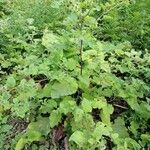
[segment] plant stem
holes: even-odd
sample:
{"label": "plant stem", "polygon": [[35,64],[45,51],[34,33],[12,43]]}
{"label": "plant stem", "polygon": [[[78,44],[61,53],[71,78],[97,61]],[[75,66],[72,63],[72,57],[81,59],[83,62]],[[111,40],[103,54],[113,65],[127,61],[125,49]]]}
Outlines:
{"label": "plant stem", "polygon": [[68,141],[66,136],[64,139],[64,144],[65,150],[69,150]]}
{"label": "plant stem", "polygon": [[80,73],[82,76],[83,68],[83,62],[82,58],[83,46],[83,40],[81,40],[80,43]]}

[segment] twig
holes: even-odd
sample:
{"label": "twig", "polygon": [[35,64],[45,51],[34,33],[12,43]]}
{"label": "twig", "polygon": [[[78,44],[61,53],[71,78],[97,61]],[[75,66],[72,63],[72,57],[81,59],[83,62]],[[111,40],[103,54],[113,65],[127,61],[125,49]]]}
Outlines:
{"label": "twig", "polygon": [[124,109],[128,109],[128,108],[117,104],[113,104],[114,106],[119,107]]}
{"label": "twig", "polygon": [[47,79],[36,80],[37,84],[38,83],[45,81],[48,81],[50,79],[45,78]]}

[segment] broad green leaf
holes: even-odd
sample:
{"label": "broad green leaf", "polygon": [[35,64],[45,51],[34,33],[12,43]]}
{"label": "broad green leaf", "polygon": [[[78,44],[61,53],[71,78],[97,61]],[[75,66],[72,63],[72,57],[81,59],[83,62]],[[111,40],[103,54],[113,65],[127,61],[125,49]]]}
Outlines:
{"label": "broad green leaf", "polygon": [[7,110],[11,108],[11,104],[9,100],[11,98],[11,94],[9,92],[5,91],[3,91],[2,96],[0,95],[1,104],[0,105],[1,109],[0,110],[1,111]]}
{"label": "broad green leaf", "polygon": [[89,25],[88,26],[92,28],[92,29],[97,27],[97,22],[95,18],[94,17],[86,16],[85,19],[85,23]]}
{"label": "broad green leaf", "polygon": [[54,98],[60,98],[60,97],[74,94],[77,90],[78,86],[75,79],[74,79],[70,77],[67,78],[67,77],[63,79],[58,82],[55,82],[52,86],[51,93],[51,97]]}
{"label": "broad green leaf", "polygon": [[83,119],[84,115],[84,111],[81,109],[77,107],[73,113],[75,122],[79,122]]}
{"label": "broad green leaf", "polygon": [[140,108],[140,105],[139,105],[136,97],[134,96],[135,97],[127,98],[126,100],[127,102],[133,110],[137,110],[137,112]]}
{"label": "broad green leaf", "polygon": [[78,16],[74,13],[70,13],[72,14],[69,14],[67,18],[63,21],[63,24],[67,26],[68,27],[74,25],[78,20],[77,21],[78,17],[77,19]]}
{"label": "broad green leaf", "polygon": [[30,131],[34,131],[32,130],[40,132],[41,134],[46,136],[50,131],[50,127],[49,118],[48,117],[44,117],[43,119],[43,117],[39,117],[37,121],[35,122],[31,122],[28,126],[28,130]]}
{"label": "broad green leaf", "polygon": [[150,105],[149,104],[145,102],[141,102],[140,106],[139,104],[139,109],[136,109],[136,111],[141,117],[146,119],[150,119]]}
{"label": "broad green leaf", "polygon": [[105,101],[105,99],[104,99],[100,97],[101,98],[94,98],[94,101],[92,101],[92,107],[94,108],[103,109],[101,108],[106,107],[107,103]]}
{"label": "broad green leaf", "polygon": [[117,133],[118,133],[119,137],[121,138],[125,138],[129,136],[126,128],[125,125],[124,119],[120,117],[118,117],[115,121],[115,122],[112,126],[114,132]]}
{"label": "broad green leaf", "polygon": [[75,131],[71,136],[69,140],[69,141],[73,141],[77,144],[82,147],[82,145],[83,147],[86,142],[86,138],[83,132],[79,131]]}
{"label": "broad green leaf", "polygon": [[93,138],[98,142],[102,137],[102,135],[110,136],[108,135],[110,135],[110,131],[112,131],[112,129],[108,127],[104,126],[106,125],[101,122],[98,122],[96,125],[96,126],[93,133],[92,134]]}
{"label": "broad green leaf", "polygon": [[124,51],[120,49],[116,49],[115,52],[117,55],[123,55],[124,53]]}
{"label": "broad green leaf", "polygon": [[138,122],[133,121],[131,122],[130,123],[130,128],[129,128],[132,133],[136,136],[137,136],[137,134],[138,130],[136,130],[140,127],[139,126]]}
{"label": "broad green leaf", "polygon": [[21,81],[18,88],[19,92],[19,96],[18,97],[21,101],[25,99],[31,98],[32,96],[32,98],[36,96],[37,94],[37,86],[34,80],[33,79],[29,80],[26,80],[25,79],[21,80]]}
{"label": "broad green leaf", "polygon": [[13,102],[12,106],[13,106],[11,109],[13,114],[19,117],[24,118],[26,114],[30,109],[30,102],[26,99],[25,99],[22,101],[16,98],[12,100],[14,101]]}
{"label": "broad green leaf", "polygon": [[106,106],[102,108],[101,114],[101,118],[103,123],[109,125],[107,126],[111,126],[110,117],[110,116],[113,112],[114,109],[113,108],[111,105],[106,105]]}
{"label": "broad green leaf", "polygon": [[41,140],[42,135],[41,134],[40,132],[32,130],[30,130],[26,132],[23,136],[23,137],[20,138],[15,147],[15,150],[22,150],[24,148],[25,144],[29,143],[29,144],[33,142],[33,141],[37,141]]}
{"label": "broad green leaf", "polygon": [[59,111],[57,110],[53,110],[50,115],[50,127],[52,128],[60,122],[61,122],[61,117],[62,117]]}
{"label": "broad green leaf", "polygon": [[8,88],[12,88],[15,87],[16,83],[16,81],[14,77],[12,76],[10,76],[7,78],[6,85]]}
{"label": "broad green leaf", "polygon": [[100,68],[106,72],[110,73],[111,72],[110,68],[109,63],[105,62],[102,62]]}
{"label": "broad green leaf", "polygon": [[146,133],[148,134],[143,134],[141,135],[141,139],[146,142],[150,142],[150,134]]}
{"label": "broad green leaf", "polygon": [[88,74],[83,74],[85,75],[79,76],[79,87],[84,90],[85,89],[89,88],[90,83],[90,79]]}
{"label": "broad green leaf", "polygon": [[130,138],[125,138],[125,141],[130,149],[132,148],[136,150],[137,148],[137,150],[140,149],[141,149],[141,147],[134,139]]}
{"label": "broad green leaf", "polygon": [[75,111],[74,110],[76,106],[76,102],[75,102],[73,98],[72,100],[72,98],[68,96],[69,97],[64,97],[60,104],[59,109],[61,113],[67,114],[69,112]]}
{"label": "broad green leaf", "polygon": [[26,138],[28,142],[39,141],[41,139],[42,135],[39,131],[31,130],[29,130],[26,134]]}
{"label": "broad green leaf", "polygon": [[52,96],[51,95],[51,86],[53,86],[49,83],[47,84],[46,84],[44,88],[39,90],[38,95],[39,98],[48,97]]}
{"label": "broad green leaf", "polygon": [[3,60],[2,66],[3,68],[7,68],[12,65],[11,62],[10,62]]}
{"label": "broad green leaf", "polygon": [[48,99],[48,101],[45,101],[40,108],[40,112],[43,113],[49,113],[55,108],[57,108],[57,102],[52,99]]}
{"label": "broad green leaf", "polygon": [[16,150],[22,150],[27,142],[27,139],[23,138],[21,138],[17,143],[15,149]]}
{"label": "broad green leaf", "polygon": [[74,60],[76,59],[71,58],[67,60],[64,62],[64,64],[67,68],[69,70],[74,70],[76,68],[77,64],[78,63]]}
{"label": "broad green leaf", "polygon": [[86,112],[91,112],[92,110],[92,102],[84,98],[82,101],[82,107],[85,113]]}
{"label": "broad green leaf", "polygon": [[29,67],[28,71],[30,75],[37,75],[38,74],[38,70],[37,66],[33,65],[35,64],[30,64]]}
{"label": "broad green leaf", "polygon": [[82,57],[83,61],[86,61],[84,60],[88,61],[93,58],[97,56],[97,51],[95,50],[88,50],[84,52],[83,53],[83,57],[82,55],[83,59]]}
{"label": "broad green leaf", "polygon": [[0,105],[0,113],[3,113],[4,109],[2,105]]}
{"label": "broad green leaf", "polygon": [[49,51],[53,51],[52,46],[57,43],[58,43],[58,37],[55,35],[53,35],[55,34],[47,30],[45,30],[44,33],[42,40],[42,45],[46,47]]}

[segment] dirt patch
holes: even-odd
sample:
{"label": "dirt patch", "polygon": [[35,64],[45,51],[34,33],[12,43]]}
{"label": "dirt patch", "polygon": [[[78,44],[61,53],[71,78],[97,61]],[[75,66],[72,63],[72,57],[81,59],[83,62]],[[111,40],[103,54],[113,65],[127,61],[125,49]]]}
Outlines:
{"label": "dirt patch", "polygon": [[8,136],[5,141],[7,142],[5,142],[8,146],[8,144],[11,145],[12,138],[13,140],[17,134],[18,135],[20,133],[25,131],[29,123],[23,119],[13,118],[9,120],[8,124],[12,126],[12,128],[9,135]]}

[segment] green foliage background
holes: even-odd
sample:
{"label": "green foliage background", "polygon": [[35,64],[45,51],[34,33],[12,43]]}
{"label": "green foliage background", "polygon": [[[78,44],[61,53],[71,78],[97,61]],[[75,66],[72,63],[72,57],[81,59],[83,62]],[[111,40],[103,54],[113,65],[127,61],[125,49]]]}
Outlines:
{"label": "green foliage background", "polygon": [[[150,128],[149,124],[150,116],[150,55],[149,51],[150,47],[150,12],[149,8],[150,4],[150,0],[63,0],[0,0],[0,149],[22,150],[23,149],[39,150],[57,149],[61,136],[65,136],[68,140],[67,144],[70,150],[97,150],[108,149],[127,150],[150,149]],[[58,126],[63,126],[61,135],[57,137],[54,132]]]}

